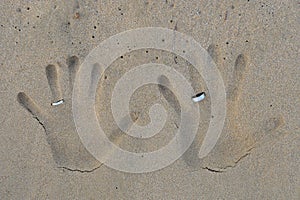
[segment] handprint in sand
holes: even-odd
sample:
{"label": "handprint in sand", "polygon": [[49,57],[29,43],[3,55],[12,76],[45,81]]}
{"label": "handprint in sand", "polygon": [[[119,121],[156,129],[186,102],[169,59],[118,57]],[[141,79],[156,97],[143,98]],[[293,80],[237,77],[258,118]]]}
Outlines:
{"label": "handprint in sand", "polygon": [[[53,99],[45,104],[44,107],[39,106],[30,96],[23,92],[19,92],[17,96],[18,102],[34,116],[43,127],[45,130],[46,135],[45,136],[50,146],[54,160],[59,167],[73,171],[87,172],[92,171],[100,167],[102,163],[95,159],[87,150],[82,143],[77,133],[72,113],[72,91],[74,82],[79,66],[79,60],[77,56],[73,56],[68,58],[66,62],[67,67],[63,67],[63,65],[48,65],[46,68],[46,74]],[[90,77],[92,81],[98,80],[97,74],[100,74],[101,69],[99,65],[95,64],[93,72]],[[91,86],[96,87],[96,83],[91,83]],[[59,73],[64,70],[67,73]],[[62,88],[66,88],[64,93]],[[60,84],[62,81],[65,85]],[[61,77],[61,74],[66,75]]]}

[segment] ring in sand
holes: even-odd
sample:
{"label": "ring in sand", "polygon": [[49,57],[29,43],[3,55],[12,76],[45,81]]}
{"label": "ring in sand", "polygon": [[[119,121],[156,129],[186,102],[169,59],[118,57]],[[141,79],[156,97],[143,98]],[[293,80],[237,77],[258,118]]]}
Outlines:
{"label": "ring in sand", "polygon": [[202,101],[205,97],[206,96],[205,92],[200,92],[202,93],[199,93],[192,97],[192,99],[194,102],[198,102]]}
{"label": "ring in sand", "polygon": [[53,106],[56,106],[61,104],[64,103],[64,99],[60,99],[62,100],[59,100],[50,104]]}

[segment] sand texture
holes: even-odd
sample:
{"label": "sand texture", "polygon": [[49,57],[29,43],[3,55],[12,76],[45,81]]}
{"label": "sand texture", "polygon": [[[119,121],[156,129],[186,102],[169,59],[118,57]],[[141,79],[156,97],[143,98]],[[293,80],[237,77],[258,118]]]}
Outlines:
{"label": "sand texture", "polygon": [[[239,0],[223,1],[136,0],[118,1],[82,0],[59,1],[5,0],[0,3],[1,18],[0,91],[0,199],[271,199],[300,199],[300,150],[300,97],[299,21],[300,5],[298,1],[273,1]],[[226,117],[222,134],[212,151],[204,159],[199,159],[198,154],[211,120],[211,96],[205,81],[189,61],[171,52],[149,48],[132,51],[115,60],[105,71],[99,62],[94,64],[90,78],[91,84],[89,91],[96,91],[96,114],[100,124],[110,141],[123,149],[136,153],[154,151],[168,144],[180,126],[181,108],[173,83],[166,76],[159,76],[158,82],[167,86],[149,84],[139,88],[132,95],[129,104],[130,115],[121,120],[127,131],[136,123],[143,127],[151,122],[149,110],[154,104],[161,104],[167,112],[166,122],[159,134],[147,139],[134,138],[126,134],[118,127],[111,110],[113,89],[123,75],[137,66],[147,63],[155,63],[167,65],[179,72],[197,92],[206,91],[207,97],[199,103],[200,120],[197,134],[192,144],[180,158],[170,165],[155,172],[136,174],[122,172],[108,167],[99,161],[86,149],[77,133],[72,112],[72,99],[74,83],[80,67],[90,52],[106,39],[121,32],[142,27],[162,27],[181,32],[194,38],[208,53],[216,64],[224,83],[226,92]],[[100,72],[105,73],[96,85]],[[51,104],[64,102],[56,107]],[[107,158],[115,153],[108,152]]]}

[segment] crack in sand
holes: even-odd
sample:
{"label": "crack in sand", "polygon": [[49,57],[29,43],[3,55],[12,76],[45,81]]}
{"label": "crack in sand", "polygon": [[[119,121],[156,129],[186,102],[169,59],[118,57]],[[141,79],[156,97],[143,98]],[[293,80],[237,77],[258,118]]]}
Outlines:
{"label": "crack in sand", "polygon": [[220,168],[211,168],[207,166],[205,167],[203,167],[203,169],[207,169],[208,171],[213,172],[219,173],[226,172],[226,171],[228,168],[232,168],[236,167],[241,160],[249,155],[250,155],[250,153],[254,147],[251,148],[243,155],[238,159],[236,161],[235,160],[233,165],[228,165],[224,167]]}
{"label": "crack in sand", "polygon": [[91,169],[92,170],[87,170],[73,169],[66,167],[57,167],[60,169],[66,170],[72,172],[86,173],[90,173],[93,172],[98,169],[104,164],[102,162],[100,165],[96,167]]}
{"label": "crack in sand", "polygon": [[45,126],[38,117],[35,116],[34,119],[36,119],[40,125],[41,125],[47,135],[47,132]]}

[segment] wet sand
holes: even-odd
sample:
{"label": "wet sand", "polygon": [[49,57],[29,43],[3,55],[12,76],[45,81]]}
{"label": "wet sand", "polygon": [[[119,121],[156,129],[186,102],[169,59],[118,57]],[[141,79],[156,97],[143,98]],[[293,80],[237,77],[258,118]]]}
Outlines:
{"label": "wet sand", "polygon": [[[1,37],[0,110],[0,199],[7,199],[271,199],[299,199],[299,120],[300,116],[299,47],[298,3],[294,1],[230,1],[226,2],[212,1],[129,1],[111,2],[73,0],[60,2],[6,1],[1,3]],[[171,91],[164,87],[152,84],[139,88],[133,95],[130,101],[130,115],[132,120],[139,125],[147,125],[150,121],[148,110],[155,103],[162,104],[169,113],[164,129],[152,138],[140,140],[124,134],[117,126],[110,109],[111,96],[115,84],[125,73],[136,66],[150,62],[168,65],[180,72],[191,84],[196,91],[207,91],[208,97],[199,104],[201,115],[199,130],[193,143],[183,156],[169,166],[158,171],[141,174],[124,173],[110,168],[98,161],[84,148],[76,131],[71,109],[73,83],[80,65],[89,53],[102,41],[120,32],[141,27],[164,27],[190,35],[208,51],[218,68],[225,84],[227,101],[225,125],[221,136],[212,152],[202,160],[197,157],[211,118],[211,99],[204,80],[186,60],[179,56],[166,51],[151,49],[133,51],[117,59],[105,72],[98,85],[95,105],[99,122],[110,140],[123,149],[134,152],[145,152],[157,150],[168,143],[180,125],[180,104]],[[50,104],[64,99],[64,104],[54,107]],[[159,80],[168,85],[169,81],[163,78]],[[95,73],[101,70],[95,65]],[[128,130],[133,125],[128,123]]]}

